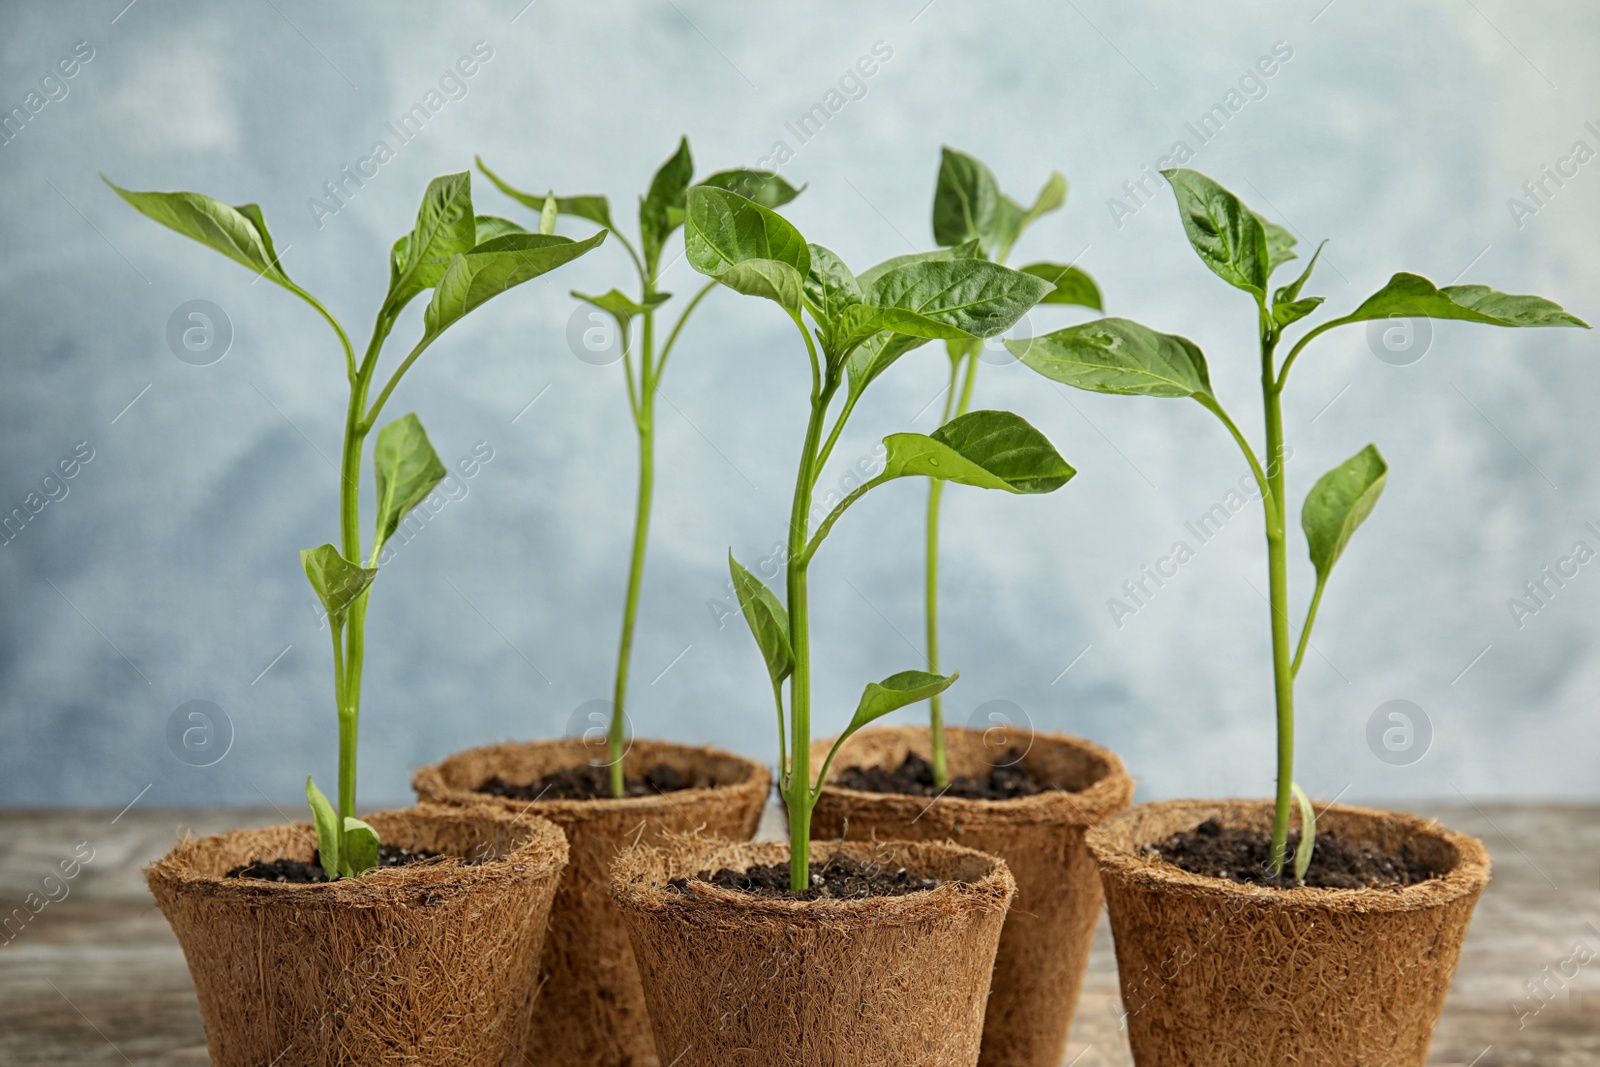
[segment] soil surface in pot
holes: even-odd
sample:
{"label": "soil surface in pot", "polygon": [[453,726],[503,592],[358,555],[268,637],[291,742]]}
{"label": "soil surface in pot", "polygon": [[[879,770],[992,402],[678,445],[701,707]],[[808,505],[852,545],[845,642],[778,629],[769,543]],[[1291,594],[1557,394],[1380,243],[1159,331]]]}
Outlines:
{"label": "soil surface in pot", "polygon": [[1270,872],[1270,833],[1262,830],[1225,827],[1215,819],[1207,819],[1191,831],[1177,833],[1161,843],[1144,845],[1146,853],[1189,872],[1247,884],[1283,888],[1302,886],[1343,889],[1378,888],[1398,889],[1434,878],[1436,874],[1410,846],[1404,846],[1398,855],[1384,853],[1325,832],[1317,835],[1312,859],[1303,881],[1294,880],[1291,869],[1301,832],[1291,829],[1287,842],[1288,864],[1282,877],[1274,878]]}
{"label": "soil surface in pot", "polygon": [[892,770],[881,767],[846,767],[830,783],[862,792],[935,797],[942,796],[980,800],[1003,800],[1031,796],[1063,787],[1034,780],[1022,753],[1012,750],[1004,763],[996,763],[985,776],[955,776],[944,790],[936,786],[931,761],[911,752],[899,767]]}
{"label": "soil surface in pot", "polygon": [[[525,784],[510,783],[497,775],[486,780],[477,787],[476,792],[518,800],[612,800],[609,767],[586,764],[557,771]],[[624,798],[647,797],[696,788],[711,788],[718,785],[713,779],[703,774],[689,775],[667,764],[658,764],[641,778],[625,778]]]}
{"label": "soil surface in pot", "polygon": [[[232,869],[227,873],[227,877],[251,878],[274,882],[303,884],[327,882],[328,879],[315,853],[311,862],[282,858],[269,861],[258,860]],[[440,858],[440,854],[422,850],[411,850],[399,845],[381,844],[379,850],[378,867],[397,867]]]}
{"label": "soil surface in pot", "polygon": [[[810,863],[810,888],[797,894],[790,891],[790,870],[788,864],[755,865],[740,872],[726,867],[713,872],[703,871],[695,879],[726,889],[738,890],[759,898],[809,901],[823,899],[851,900],[904,895],[934,889],[941,883],[936,879],[919,877],[903,868],[894,869],[845,857],[832,857],[825,861]],[[687,895],[694,895],[688,878],[670,880],[667,887]]]}

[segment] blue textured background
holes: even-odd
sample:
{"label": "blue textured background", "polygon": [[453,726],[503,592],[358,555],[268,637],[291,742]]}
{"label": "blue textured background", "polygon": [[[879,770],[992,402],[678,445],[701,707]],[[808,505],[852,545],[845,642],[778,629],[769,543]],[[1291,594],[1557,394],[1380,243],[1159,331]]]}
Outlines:
{"label": "blue textured background", "polygon": [[[0,803],[123,805],[149,785],[143,803],[294,803],[306,772],[334,778],[330,658],[294,550],[335,538],[335,471],[345,391],[337,348],[308,309],[217,256],[134,215],[98,181],[260,201],[291,273],[361,334],[383,292],[387,246],[408,227],[426,179],[484,158],[518,185],[610,194],[620,219],[684,131],[702,172],[784,156],[783,173],[810,186],[789,217],[858,266],[929,243],[928,205],[941,142],[974,151],[1023,199],[1056,167],[1072,182],[1069,206],[1028,233],[1017,258],[1075,259],[1101,281],[1109,309],[1194,338],[1208,352],[1219,393],[1258,438],[1250,303],[1209,274],[1186,247],[1167,191],[1145,204],[1124,192],[1275,46],[1292,51],[1192,161],[1307,241],[1333,238],[1311,289],[1346,311],[1398,269],[1548,295],[1594,321],[1600,162],[1589,162],[1520,220],[1507,202],[1600,125],[1599,12],[1577,4],[1447,3],[971,4],[568,3],[185,5],[97,2],[6,6],[0,44],[0,111],[17,106],[80,40],[94,55],[0,152],[1,507],[9,512],[81,441],[94,457],[0,554]],[[1600,521],[1594,335],[1438,324],[1426,358],[1402,368],[1378,360],[1360,327],[1333,333],[1301,361],[1287,404],[1294,509],[1315,475],[1373,439],[1393,465],[1385,497],[1339,567],[1301,681],[1300,780],[1318,796],[1596,795],[1599,563],[1586,566],[1519,628],[1506,602]],[[946,497],[945,661],[964,673],[948,704],[958,722],[989,700],[1015,701],[1037,725],[1094,737],[1123,753],[1147,797],[1269,790],[1272,735],[1260,515],[1242,511],[1120,628],[1106,606],[1245,473],[1229,440],[1197,405],[1071,394],[1016,366],[986,366],[978,403],[1020,411],[1048,433],[1082,474],[1053,497],[1010,499],[956,487]],[[383,575],[372,607],[361,769],[366,805],[405,800],[408,769],[478,741],[563,733],[575,708],[609,692],[632,502],[633,442],[619,369],[580,362],[566,344],[571,288],[599,291],[628,279],[616,244],[477,313],[426,355],[388,411],[418,410],[447,463],[486,441],[494,456]],[[769,756],[774,747],[763,668],[738,618],[717,619],[727,549],[758,562],[781,536],[804,411],[805,356],[772,306],[718,292],[687,331],[662,389],[659,500],[635,669],[635,728]],[[839,727],[865,680],[920,664],[920,484],[878,491],[843,524],[814,569],[819,730]],[[897,365],[858,412],[825,485],[890,431],[932,428],[945,359],[932,347]],[[319,225],[308,203],[481,40],[494,55],[344,207]],[[182,765],[168,750],[167,721],[190,699],[223,706],[236,734],[227,757],[206,769]],[[194,298],[224,307],[236,334],[226,359],[197,369],[167,350],[167,316]],[[1386,766],[1367,747],[1368,716],[1397,697],[1417,702],[1432,722],[1432,748],[1413,766]],[[787,128],[878,43],[892,54],[804,144]],[[1311,572],[1296,544],[1294,614],[1304,609]],[[526,217],[481,181],[480,209]],[[1061,309],[1037,312],[1035,330],[1075,320]],[[696,277],[679,261],[664,284],[685,291]]]}

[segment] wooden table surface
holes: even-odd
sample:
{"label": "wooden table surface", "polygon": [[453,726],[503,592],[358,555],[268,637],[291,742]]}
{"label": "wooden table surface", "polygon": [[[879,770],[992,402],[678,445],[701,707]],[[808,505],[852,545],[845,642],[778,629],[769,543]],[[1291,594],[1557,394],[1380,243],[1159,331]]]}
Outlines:
{"label": "wooden table surface", "polygon": [[[139,868],[171,846],[181,826],[200,834],[283,821],[271,810],[180,811],[135,809],[124,812],[0,811],[0,921],[19,910],[29,919],[0,931],[0,1065],[203,1065],[207,1062],[202,1025],[181,952],[143,884]],[[1487,804],[1407,806],[1484,840],[1494,858],[1494,877],[1478,908],[1429,1064],[1480,1067],[1593,1067],[1600,1064],[1600,807]],[[1115,1017],[1116,977],[1108,930],[1103,918],[1065,1063],[1078,1067],[1126,1067],[1131,1061]],[[61,880],[61,862],[93,854],[71,880]]]}

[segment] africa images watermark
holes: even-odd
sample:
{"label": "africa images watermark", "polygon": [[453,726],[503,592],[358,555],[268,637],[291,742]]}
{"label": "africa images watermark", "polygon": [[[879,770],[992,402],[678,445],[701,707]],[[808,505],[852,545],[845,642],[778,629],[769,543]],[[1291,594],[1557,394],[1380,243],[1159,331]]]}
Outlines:
{"label": "africa images watermark", "polygon": [[1160,172],[1178,166],[1187,166],[1249,103],[1264,100],[1270,91],[1269,82],[1295,55],[1293,47],[1286,41],[1281,40],[1272,44],[1268,54],[1260,56],[1252,66],[1245,69],[1234,86],[1195,120],[1184,123],[1187,136],[1174,142],[1168,153],[1154,165],[1146,164],[1136,177],[1122,183],[1122,197],[1108,197],[1107,206],[1113,223],[1121,230],[1125,219],[1133,215],[1163,192],[1165,184]]}
{"label": "africa images watermark", "polygon": [[875,76],[895,55],[893,47],[883,40],[873,42],[868,53],[863,55],[839,77],[835,85],[827,89],[822,98],[784,125],[785,137],[777,138],[766,153],[756,164],[759,169],[779,170],[794,158],[799,148],[815,138],[829,122],[850,103],[864,99],[869,92],[868,80]]}
{"label": "africa images watermark", "polygon": [[307,199],[307,206],[319,230],[325,226],[327,219],[343,210],[365,186],[366,182],[377,177],[381,167],[392,161],[400,150],[418,136],[432,118],[440,113],[449,102],[463,100],[469,95],[469,82],[495,55],[494,49],[484,40],[471,45],[471,54],[462,56],[439,77],[436,88],[431,88],[396,120],[385,124],[387,137],[376,140],[368,155],[341,167],[336,177],[323,183],[324,200],[314,196]]}
{"label": "africa images watermark", "polygon": [[[1597,151],[1587,140],[1578,139],[1570,147],[1566,154],[1557,158],[1553,164],[1542,164],[1538,175],[1524,182],[1521,188],[1522,197],[1512,196],[1507,199],[1507,208],[1517,229],[1523,229],[1528,220],[1545,208],[1568,183],[1579,176],[1581,168],[1596,157]],[[1584,128],[1600,145],[1600,126],[1593,120],[1586,122]]]}
{"label": "africa images watermark", "polygon": [[59,58],[52,68],[38,79],[38,88],[27,91],[21,103],[0,115],[0,146],[7,146],[20,135],[30,122],[51,103],[64,100],[71,90],[68,82],[79,74],[83,66],[90,62],[97,54],[86,39],[74,45],[70,54]]}
{"label": "africa images watermark", "polygon": [[[1567,584],[1578,577],[1581,567],[1597,557],[1596,549],[1586,539],[1578,539],[1572,546],[1568,554],[1545,566],[1531,578],[1523,583],[1521,596],[1508,597],[1506,604],[1513,623],[1518,630],[1524,629],[1529,619],[1547,607]],[[1583,529],[1600,543],[1600,529],[1593,520],[1585,523]]]}

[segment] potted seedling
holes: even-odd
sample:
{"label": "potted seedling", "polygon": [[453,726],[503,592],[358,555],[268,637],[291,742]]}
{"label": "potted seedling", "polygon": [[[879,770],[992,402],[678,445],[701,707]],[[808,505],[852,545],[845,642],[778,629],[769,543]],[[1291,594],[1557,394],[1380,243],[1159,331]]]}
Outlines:
{"label": "potted seedling", "polygon": [[[521,1063],[547,918],[568,849],[559,829],[547,820],[492,811],[430,807],[356,817],[356,765],[367,608],[386,539],[447,474],[414,413],[379,428],[374,450],[376,516],[370,541],[364,548],[360,510],[364,445],[405,372],[453,325],[490,298],[589,252],[605,234],[582,241],[524,230],[508,220],[474,214],[468,173],[437,177],[427,188],[413,229],[395,243],[388,264],[389,283],[368,343],[359,358],[342,324],[323,304],[288,276],[257,205],[234,207],[195,193],[115,191],[142,214],[232,259],[305,301],[329,326],[339,342],[348,393],[339,494],[339,543],[301,551],[304,570],[325,609],[332,640],[338,739],[338,801],[331,802],[306,778],[313,824],[237,832],[186,841],[146,871],[150,888],[183,947],[198,994],[212,1062],[219,1065],[391,1063],[488,1064]],[[419,339],[385,378],[378,375],[381,352],[401,313],[413,299],[431,291]]]}
{"label": "potted seedling", "polygon": [[[470,749],[417,773],[414,783],[421,799],[533,812],[555,821],[568,835],[573,859],[558,891],[545,951],[535,1042],[544,1063],[578,1066],[642,1063],[653,1056],[653,1043],[627,933],[611,904],[608,886],[610,863],[624,846],[665,833],[699,828],[729,838],[748,839],[754,833],[770,789],[770,775],[760,763],[721,750],[630,737],[626,727],[628,683],[654,491],[656,397],[664,370],[687,322],[718,282],[705,281],[659,334],[656,319],[667,316],[671,294],[659,289],[663,251],[682,222],[694,164],[686,138],[655,174],[640,204],[638,245],[614,225],[607,197],[596,195],[553,197],[521,192],[478,161],[479,168],[501,191],[552,222],[557,214],[578,218],[613,233],[631,261],[637,287],[630,296],[615,288],[599,296],[572,293],[614,325],[639,449],[637,495],[610,718],[603,736],[509,743]],[[699,184],[738,191],[767,206],[786,204],[800,191],[772,171],[737,169],[713,173]]]}
{"label": "potted seedling", "polygon": [[[816,501],[817,481],[861,396],[899,357],[929,339],[973,340],[1005,331],[1051,288],[1043,280],[949,250],[899,257],[856,276],[835,253],[806,241],[781,215],[727,189],[696,187],[686,197],[685,251],[692,266],[730,288],[777,303],[799,331],[811,364],[810,406],[789,518],[782,599],[729,555],[733,585],[766,667],[778,723],[780,790],[788,816],[789,842],[746,845],[688,836],[624,853],[613,869],[613,893],[629,924],[662,1061],[683,1066],[726,1064],[975,1064],[993,958],[1014,883],[1002,860],[946,843],[844,843],[810,847],[810,820],[830,758],[856,729],[948,687],[956,677],[909,669],[867,686],[845,731],[815,773],[812,760],[809,566],[844,512],[872,490],[899,478],[923,476],[1016,493],[1052,492],[1075,473],[1039,432],[1011,412],[973,411],[928,435],[901,432],[884,439],[884,470],[837,500]],[[924,981],[890,980],[890,976],[923,975]]]}
{"label": "potted seedling", "polygon": [[[930,726],[877,726],[858,733],[844,745],[818,800],[811,831],[814,838],[952,840],[1004,858],[1018,883],[1017,901],[1003,932],[988,1002],[982,1061],[994,1067],[1056,1067],[1062,1058],[1102,899],[1097,869],[1082,843],[1087,828],[1128,805],[1134,786],[1116,755],[1088,741],[1057,734],[1038,734],[1014,724],[982,724],[968,730],[944,726],[940,694],[929,698]],[[1065,202],[1066,181],[1054,172],[1028,208],[1004,194],[990,169],[971,155],[944,148],[934,194],[931,226],[938,245],[1004,265],[1022,232]],[[927,670],[939,673],[938,581],[940,505],[945,481],[933,478],[928,485],[925,562]],[[950,362],[941,425],[968,414],[985,347],[978,339],[945,340]],[[1100,291],[1091,277],[1075,265],[1040,261],[1020,269],[1051,284],[1040,304],[1101,309]]]}
{"label": "potted seedling", "polygon": [[1187,800],[1137,806],[1090,831],[1086,842],[1099,865],[1109,907],[1132,1051],[1140,1067],[1281,1063],[1423,1065],[1476,900],[1490,875],[1482,843],[1408,814],[1332,805],[1318,815],[1294,778],[1294,686],[1331,571],[1383,490],[1388,465],[1370,444],[1316,480],[1303,502],[1301,518],[1315,580],[1297,641],[1288,615],[1288,504],[1282,398],[1292,367],[1313,340],[1343,325],[1399,317],[1431,317],[1510,327],[1585,326],[1548,299],[1504,294],[1480,285],[1437,286],[1420,276],[1401,272],[1350,312],[1302,330],[1291,344],[1285,335],[1319,309],[1323,297],[1302,295],[1318,257],[1293,279],[1271,289],[1272,274],[1293,257],[1294,238],[1201,173],[1166,170],[1190,244],[1210,271],[1249,295],[1256,307],[1265,432],[1258,452],[1215,394],[1201,350],[1188,340],[1114,317],[1010,345],[1023,362],[1048,378],[1095,392],[1193,399],[1218,419],[1243,454],[1263,503],[1277,741],[1276,796],[1272,802]]}

